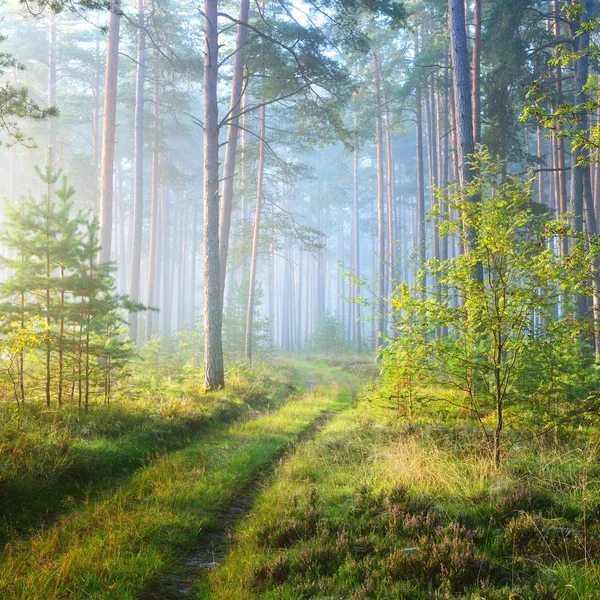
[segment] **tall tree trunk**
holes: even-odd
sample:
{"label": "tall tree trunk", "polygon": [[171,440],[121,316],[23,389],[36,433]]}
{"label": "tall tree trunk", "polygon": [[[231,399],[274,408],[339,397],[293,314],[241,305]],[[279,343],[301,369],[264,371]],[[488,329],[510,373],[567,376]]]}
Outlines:
{"label": "tall tree trunk", "polygon": [[[426,235],[425,186],[424,167],[423,144],[423,126],[422,103],[422,85],[420,79],[416,85],[415,105],[416,123],[416,149],[417,183],[416,213],[417,217],[417,245],[418,269],[423,269],[426,261]],[[419,283],[422,288],[422,296],[426,297],[426,277],[423,275]]]}
{"label": "tall tree trunk", "polygon": [[382,87],[385,109],[384,113],[385,117],[386,158],[387,172],[386,182],[387,210],[387,238],[388,270],[388,280],[390,288],[393,288],[395,275],[395,261],[394,206],[394,161],[391,128],[390,112],[388,106],[384,83]]}
{"label": "tall tree trunk", "polygon": [[102,75],[101,59],[100,54],[100,40],[96,38],[94,49],[94,72],[93,95],[92,132],[92,157],[94,169],[95,181],[95,186],[98,186],[98,171],[101,154],[100,116],[101,100],[101,96],[100,83]]}
{"label": "tall tree trunk", "polygon": [[[138,13],[136,86],[134,128],[134,218],[132,248],[130,271],[130,282],[129,297],[135,302],[140,301],[140,279],[142,244],[144,208],[144,141],[143,137],[144,113],[145,55],[144,0],[138,0],[137,7]],[[138,312],[134,311],[129,314],[130,332],[131,339],[136,343],[138,336]]]}
{"label": "tall tree trunk", "polygon": [[244,68],[244,47],[247,41],[248,33],[247,24],[249,13],[249,0],[241,0],[239,8],[239,23],[237,31],[229,112],[229,124],[227,130],[227,139],[224,163],[222,200],[220,217],[219,240],[220,273],[222,294],[224,293],[231,223],[237,146],[239,127],[238,128],[243,92]]}
{"label": "tall tree trunk", "polygon": [[377,175],[377,233],[378,271],[378,297],[377,334],[376,346],[379,347],[383,344],[386,327],[385,305],[386,257],[385,231],[384,186],[384,156],[382,122],[381,81],[381,74],[379,61],[378,48],[373,51],[373,69],[375,77],[375,111]]}
{"label": "tall tree trunk", "polygon": [[[160,157],[159,144],[159,89],[157,73],[155,73],[153,96],[153,112],[154,144],[152,160],[152,183],[151,211],[150,232],[149,249],[148,282],[148,307],[152,308],[155,304],[155,283],[157,268],[157,260],[158,254],[157,250],[158,228],[159,194]],[[152,311],[148,311],[146,325],[146,340],[150,340],[153,334],[154,316]]]}
{"label": "tall tree trunk", "polygon": [[[475,151],[473,131],[473,114],[470,72],[465,23],[465,9],[464,0],[449,0],[449,14],[450,44],[452,60],[452,68],[455,105],[455,112],[459,161],[459,179],[462,186],[468,185],[472,179],[473,173],[469,158]],[[477,242],[475,232],[471,227],[467,233],[468,247],[474,248]],[[483,280],[483,270],[481,265],[475,265],[473,269],[473,275],[478,282]],[[470,196],[469,201],[478,202],[479,198],[475,196]]]}
{"label": "tall tree trunk", "polygon": [[102,139],[100,212],[100,239],[101,249],[99,255],[99,262],[104,263],[110,261],[111,253],[111,242],[113,215],[113,195],[114,161],[116,130],[117,84],[121,0],[112,0],[110,8],[105,76],[105,88]]}
{"label": "tall tree trunk", "polygon": [[[360,280],[360,226],[359,203],[359,160],[358,133],[356,132],[354,138],[353,161],[353,190],[352,249],[353,255],[352,259],[353,271],[354,276],[357,282]],[[353,297],[353,311],[354,342],[356,351],[360,352],[362,348],[360,316],[360,310],[361,306],[359,301],[360,287],[355,283]],[[355,111],[354,116],[354,127],[357,128],[357,116]]]}
{"label": "tall tree trunk", "polygon": [[[589,212],[585,203],[589,197],[588,191],[585,186],[586,178],[589,174],[589,150],[579,147],[575,147],[572,152],[571,159],[572,168],[571,179],[571,210],[573,214],[573,225],[576,231],[582,232],[590,230],[590,219],[594,218],[593,208]],[[578,23],[572,23],[571,28],[573,36],[573,51],[583,53],[575,64],[575,75],[574,82],[577,101],[582,103],[588,101],[588,95],[582,91],[588,80],[589,60],[586,52],[589,45],[589,32],[582,35],[576,35],[579,27]],[[584,295],[579,295],[577,299],[577,309],[579,317],[584,317],[587,311],[587,301]],[[582,132],[586,130],[588,126],[587,113],[583,111],[576,125],[576,129]],[[584,4],[586,11],[591,3],[590,0],[586,0]],[[585,219],[587,227],[583,228]],[[585,15],[581,16],[585,21]]]}
{"label": "tall tree trunk", "polygon": [[168,339],[171,335],[171,318],[172,296],[172,288],[170,284],[173,259],[173,241],[174,235],[171,234],[171,223],[173,219],[169,205],[169,197],[168,190],[165,190],[162,197],[161,214],[162,224],[162,245],[163,271],[162,278],[163,282],[162,319],[162,336]]}
{"label": "tall tree trunk", "polygon": [[[56,85],[57,81],[56,58],[56,40],[57,36],[56,23],[56,12],[51,8],[49,12],[49,26],[48,49],[48,106],[55,106],[56,102]],[[49,119],[48,124],[48,145],[50,157],[52,161],[56,153],[56,131],[54,119]]]}
{"label": "tall tree trunk", "polygon": [[465,24],[465,11],[464,0],[449,0],[449,12],[453,83],[455,99],[457,134],[461,184],[464,185],[471,181],[472,175],[468,160],[468,157],[474,153],[473,116],[470,75]]}
{"label": "tall tree trunk", "polygon": [[[557,179],[559,213],[561,216],[566,214],[568,210],[567,203],[567,180],[564,138],[556,135],[556,157]],[[561,34],[560,28],[561,14],[560,0],[554,0],[554,35],[557,40],[560,38]],[[556,88],[557,96],[557,103],[562,103],[562,68],[559,60],[557,61],[555,69]],[[567,236],[563,236],[561,240],[560,251],[564,257],[568,252],[568,240]]]}
{"label": "tall tree trunk", "polygon": [[483,0],[474,0],[473,10],[474,12],[474,35],[473,40],[472,63],[473,80],[472,95],[473,127],[473,132],[474,144],[481,144],[481,46],[482,22],[482,6]]}
{"label": "tall tree trunk", "polygon": [[263,105],[260,110],[260,128],[259,151],[256,196],[256,207],[253,231],[248,298],[246,321],[245,350],[246,358],[252,362],[253,338],[253,324],[258,253],[261,213],[264,200],[263,191],[264,176],[266,121],[265,108]]}
{"label": "tall tree trunk", "polygon": [[219,137],[218,106],[218,29],[217,8],[218,0],[204,0],[204,28],[205,44],[203,97],[204,101],[204,386],[208,391],[224,387],[224,368],[222,342],[222,326],[221,287],[219,253]]}

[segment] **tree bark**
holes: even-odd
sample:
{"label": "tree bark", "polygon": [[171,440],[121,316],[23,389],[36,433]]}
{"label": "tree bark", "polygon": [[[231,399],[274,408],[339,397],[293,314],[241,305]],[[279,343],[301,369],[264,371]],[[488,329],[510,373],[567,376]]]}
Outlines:
{"label": "tree bark", "polygon": [[[140,278],[144,207],[144,192],[143,188],[144,172],[144,140],[143,136],[144,118],[144,95],[145,73],[145,47],[144,0],[138,0],[137,5],[138,14],[136,88],[134,126],[134,202],[133,233],[130,268],[130,282],[129,295],[131,299],[136,302],[140,300]],[[134,311],[129,314],[130,332],[131,339],[136,343],[138,336],[138,313]]]}
{"label": "tree bark", "polygon": [[473,10],[474,12],[474,32],[472,58],[473,86],[472,91],[473,129],[474,145],[481,144],[481,46],[482,22],[482,6],[483,0],[474,0]]}
{"label": "tree bark", "polygon": [[245,351],[246,358],[251,362],[252,361],[253,341],[253,322],[255,298],[256,278],[258,258],[258,250],[260,227],[261,213],[264,200],[263,191],[264,175],[266,123],[265,106],[263,105],[260,110],[260,128],[259,151],[257,180],[256,197],[256,207],[253,231],[248,298],[246,322]]}
{"label": "tree bark", "polygon": [[[358,132],[356,132],[354,138],[353,163],[353,189],[352,250],[353,254],[352,263],[354,276],[357,282],[360,280],[360,226],[359,203],[359,161]],[[360,310],[361,306],[359,301],[360,287],[355,283],[353,297],[353,311],[354,343],[356,352],[360,352],[362,347],[360,317]],[[357,128],[357,116],[355,111],[354,116],[354,127]]]}
{"label": "tree bark", "polygon": [[[155,295],[158,252],[157,253],[158,227],[159,194],[160,160],[159,141],[159,89],[157,73],[155,73],[153,96],[153,113],[154,145],[152,159],[152,185],[151,205],[150,228],[148,278],[148,307],[151,308],[156,304]],[[146,331],[146,340],[150,341],[154,332],[154,315],[151,309],[147,312]]]}
{"label": "tree bark", "polygon": [[204,0],[204,28],[205,44],[203,97],[204,101],[204,386],[208,391],[225,387],[222,339],[221,284],[219,254],[219,135],[218,110],[218,35],[217,8],[218,0]]}
{"label": "tree bark", "polygon": [[237,32],[229,112],[229,124],[227,130],[227,139],[224,163],[222,197],[219,234],[219,248],[221,291],[224,294],[231,223],[237,146],[239,130],[238,126],[241,109],[243,91],[244,69],[244,47],[247,41],[248,33],[246,24],[249,16],[249,0],[241,0],[238,19],[239,23]]}
{"label": "tree bark", "polygon": [[377,242],[378,264],[378,296],[377,333],[376,348],[383,344],[386,328],[385,305],[386,255],[385,233],[384,184],[384,156],[382,122],[381,82],[378,50],[375,49],[372,57],[375,82],[375,110],[377,181]]}
{"label": "tree bark", "polygon": [[116,132],[117,84],[121,0],[111,0],[108,31],[105,77],[104,111],[103,120],[101,172],[100,209],[100,245],[99,262],[104,263],[110,261],[111,253],[111,242],[113,219],[113,194],[114,160]]}

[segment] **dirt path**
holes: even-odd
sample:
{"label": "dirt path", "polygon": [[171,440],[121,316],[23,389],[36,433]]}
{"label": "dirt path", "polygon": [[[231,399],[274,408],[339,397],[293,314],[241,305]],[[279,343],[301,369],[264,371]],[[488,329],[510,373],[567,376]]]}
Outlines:
{"label": "dirt path", "polygon": [[180,558],[173,569],[153,581],[142,595],[140,600],[184,600],[193,598],[196,586],[210,569],[217,567],[226,557],[232,541],[232,534],[238,524],[250,513],[255,499],[261,490],[268,482],[277,465],[296,448],[302,443],[312,438],[321,427],[335,414],[340,411],[334,410],[324,410],[314,421],[307,426],[285,450],[257,473],[252,480],[219,515],[216,527],[202,533],[199,546]]}

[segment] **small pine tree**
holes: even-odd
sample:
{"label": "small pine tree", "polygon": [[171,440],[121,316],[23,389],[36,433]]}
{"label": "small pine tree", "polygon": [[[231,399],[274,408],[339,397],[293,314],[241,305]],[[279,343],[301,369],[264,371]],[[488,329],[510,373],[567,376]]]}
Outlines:
{"label": "small pine tree", "polygon": [[26,356],[32,355],[32,365],[42,359],[45,403],[50,408],[52,395],[56,393],[56,403],[60,407],[66,398],[69,384],[71,401],[77,391],[79,407],[88,410],[91,393],[99,393],[108,404],[115,374],[120,373],[135,353],[134,347],[123,337],[124,313],[144,310],[142,305],[130,302],[126,296],[116,294],[113,263],[97,264],[97,258],[100,248],[98,240],[99,221],[74,209],[74,190],[63,177],[61,187],[54,189],[61,175],[48,168],[36,171],[46,186],[46,193],[38,200],[29,197],[21,201],[16,208],[7,208],[7,228],[0,238],[10,252],[1,261],[13,273],[2,285],[0,333],[3,337],[3,357],[7,357],[5,371],[14,389],[17,403],[22,405],[26,396]]}

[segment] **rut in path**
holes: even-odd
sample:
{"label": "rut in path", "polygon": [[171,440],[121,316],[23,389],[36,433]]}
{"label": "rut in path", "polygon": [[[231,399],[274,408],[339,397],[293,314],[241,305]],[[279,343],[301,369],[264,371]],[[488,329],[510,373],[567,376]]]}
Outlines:
{"label": "rut in path", "polygon": [[256,473],[252,479],[220,514],[217,518],[215,527],[203,534],[198,546],[178,561],[173,572],[162,574],[151,582],[141,596],[142,600],[185,600],[194,597],[195,584],[203,578],[204,574],[221,563],[228,553],[232,540],[232,534],[239,522],[249,514],[255,499],[280,461],[301,443],[313,437],[332,415],[338,412],[325,410],[302,432],[283,454],[275,458],[266,466]]}

